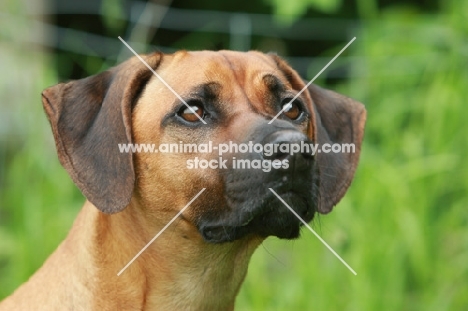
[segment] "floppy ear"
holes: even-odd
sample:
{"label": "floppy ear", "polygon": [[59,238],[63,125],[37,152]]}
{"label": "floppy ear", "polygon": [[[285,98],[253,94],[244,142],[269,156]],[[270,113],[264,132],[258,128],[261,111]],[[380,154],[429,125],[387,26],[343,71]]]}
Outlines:
{"label": "floppy ear", "polygon": [[350,144],[355,146],[353,152],[326,153],[322,152],[316,154],[319,174],[320,176],[320,195],[318,209],[319,213],[328,213],[341,200],[351,183],[358,163],[364,131],[364,127],[366,118],[366,110],[362,104],[349,98],[332,91],[323,89],[315,85],[309,85],[308,90],[313,102],[313,109],[315,109],[315,125],[317,142],[321,147],[325,144]]}
{"label": "floppy ear", "polygon": [[[308,129],[308,137],[322,148],[324,144],[354,144],[354,152],[346,153],[316,153],[316,160],[319,185],[318,212],[325,214],[331,211],[333,207],[341,200],[351,183],[358,163],[366,118],[366,110],[362,104],[349,98],[332,91],[324,89],[312,84],[303,94],[308,103],[311,114],[311,123]],[[306,85],[297,73],[282,59],[278,55],[269,54],[294,89],[298,91],[302,90]]]}
{"label": "floppy ear", "polygon": [[[60,161],[78,187],[90,202],[103,212],[108,213],[115,213],[121,211],[129,204],[133,191],[135,178],[131,153],[120,153],[118,144],[132,143],[131,122],[131,113],[132,107],[153,73],[137,58],[132,58],[124,63],[105,72],[83,79],[55,85],[43,91],[42,98],[44,108],[51,125]],[[146,62],[155,70],[161,60],[161,54],[157,53],[144,57]]]}

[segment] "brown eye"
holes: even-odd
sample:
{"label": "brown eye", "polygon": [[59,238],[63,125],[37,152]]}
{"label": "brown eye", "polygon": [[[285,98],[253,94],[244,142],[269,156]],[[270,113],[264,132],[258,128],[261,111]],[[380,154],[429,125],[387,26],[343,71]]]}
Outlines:
{"label": "brown eye", "polygon": [[189,107],[188,107],[184,105],[179,112],[178,115],[186,121],[191,122],[197,122],[201,120],[199,119],[204,117],[204,110],[202,105],[198,103],[190,103],[191,102],[188,103]]}
{"label": "brown eye", "polygon": [[[292,120],[297,120],[302,114],[302,110],[299,104],[295,101],[291,102],[291,100],[286,98],[283,102],[282,110],[283,108],[283,114],[288,118]],[[284,108],[287,107],[286,109]]]}

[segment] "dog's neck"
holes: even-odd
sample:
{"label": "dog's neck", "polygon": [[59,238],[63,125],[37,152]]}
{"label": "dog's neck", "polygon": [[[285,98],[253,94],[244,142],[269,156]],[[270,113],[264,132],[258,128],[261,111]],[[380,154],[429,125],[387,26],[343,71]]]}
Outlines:
{"label": "dog's neck", "polygon": [[[74,227],[84,226],[89,229],[88,241],[83,241],[87,246],[86,256],[92,256],[91,260],[102,268],[98,271],[87,269],[95,283],[91,282],[85,285],[103,295],[95,295],[102,298],[107,306],[111,297],[117,309],[162,310],[233,310],[235,298],[243,281],[251,255],[262,240],[255,238],[230,243],[218,244],[206,243],[191,224],[181,219],[175,221],[118,277],[117,273],[167,224],[152,222],[152,220],[161,219],[160,215],[153,218],[146,214],[141,206],[131,205],[121,213],[110,215],[101,214],[92,204],[88,203],[82,208],[88,210],[80,214]],[[98,306],[104,302],[94,301]]]}

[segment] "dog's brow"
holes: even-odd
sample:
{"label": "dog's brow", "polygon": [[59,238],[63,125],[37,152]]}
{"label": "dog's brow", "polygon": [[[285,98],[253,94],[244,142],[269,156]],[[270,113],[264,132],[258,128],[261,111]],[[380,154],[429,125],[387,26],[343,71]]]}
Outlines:
{"label": "dog's brow", "polygon": [[271,92],[277,94],[285,91],[286,88],[283,82],[276,76],[272,74],[265,74],[262,78],[262,80]]}
{"label": "dog's brow", "polygon": [[193,94],[205,99],[210,100],[214,100],[218,99],[222,88],[221,84],[217,82],[209,82],[201,84],[200,84],[195,87],[192,92]]}
{"label": "dog's brow", "polygon": [[272,106],[276,102],[280,101],[282,97],[287,91],[287,87],[281,79],[275,75],[271,73],[267,73],[262,76],[262,81],[268,90],[270,92],[267,92],[269,98],[269,102]]}

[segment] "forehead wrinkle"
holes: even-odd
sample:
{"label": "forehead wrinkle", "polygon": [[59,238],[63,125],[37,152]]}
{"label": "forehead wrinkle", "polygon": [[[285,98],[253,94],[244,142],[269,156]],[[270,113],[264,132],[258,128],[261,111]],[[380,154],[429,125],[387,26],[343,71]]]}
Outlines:
{"label": "forehead wrinkle", "polygon": [[231,81],[235,78],[231,72],[229,64],[225,62],[224,57],[221,57],[219,53],[215,54],[211,54],[205,59],[203,63],[204,67],[202,70],[203,80],[205,82],[199,85],[204,85],[209,88],[204,90],[211,92],[208,94],[216,95],[216,100],[225,100],[229,102],[233,102],[234,96],[232,89],[232,83],[225,83],[225,81]]}
{"label": "forehead wrinkle", "polygon": [[285,92],[289,89],[294,90],[294,88],[285,74],[278,66],[272,57],[265,54],[253,51],[254,52],[249,52],[265,65],[266,65],[267,69],[259,70],[256,75],[262,75],[261,80],[268,87],[267,83],[265,83],[264,78],[269,75],[275,78],[278,83],[280,87],[280,92]]}
{"label": "forehead wrinkle", "polygon": [[[274,104],[278,99],[280,97],[280,93],[284,91],[285,87],[280,78],[279,78],[268,69],[269,70],[262,69],[256,70],[251,73],[251,83],[249,87],[255,98],[251,103],[251,105],[256,113],[260,114],[266,117],[268,114],[265,110],[266,107],[272,113],[274,108]],[[266,80],[269,77],[273,78],[275,83],[279,88],[275,90]]]}
{"label": "forehead wrinkle", "polygon": [[293,87],[288,78],[283,71],[279,68],[277,64],[273,59],[273,58],[263,53],[251,52],[256,55],[258,59],[259,59],[264,63],[268,65],[269,69],[271,69],[276,73],[275,77],[279,77],[283,84],[284,85],[292,89],[293,89]]}
{"label": "forehead wrinkle", "polygon": [[[223,58],[225,62],[228,66],[230,70],[230,72],[234,78],[235,84],[239,87],[237,88],[243,96],[244,100],[252,110],[256,111],[252,105],[246,92],[246,79],[248,78],[246,74],[244,59],[240,60],[242,61],[241,65],[237,65],[228,57],[231,55],[220,52],[220,54]],[[234,82],[229,85],[234,86]]]}
{"label": "forehead wrinkle", "polygon": [[245,77],[245,69],[243,65],[239,66],[232,62],[228,57],[228,56],[223,53],[221,53],[221,54],[228,66],[232,74],[235,78],[235,80],[242,90],[243,90],[245,86],[244,79],[241,77]]}
{"label": "forehead wrinkle", "polygon": [[[232,62],[230,58],[238,56],[241,54],[235,52],[226,54],[222,53],[231,70],[236,78],[236,82],[240,87],[248,105],[252,111],[260,114],[265,115],[262,108],[262,105],[257,105],[256,100],[251,100],[248,95],[249,91],[253,91],[252,96],[256,97],[262,102],[268,102],[269,100],[263,96],[258,97],[260,93],[265,94],[264,89],[265,86],[270,89],[264,80],[264,76],[271,75],[276,79],[281,88],[280,91],[284,91],[287,81],[281,81],[285,78],[281,74],[277,75],[273,73],[279,73],[279,71],[273,60],[260,53],[253,51],[254,52],[242,53],[242,57],[239,57],[239,61],[243,65],[239,66]],[[250,59],[248,66],[246,66],[245,57],[246,53]],[[251,66],[252,62],[255,66]]]}

